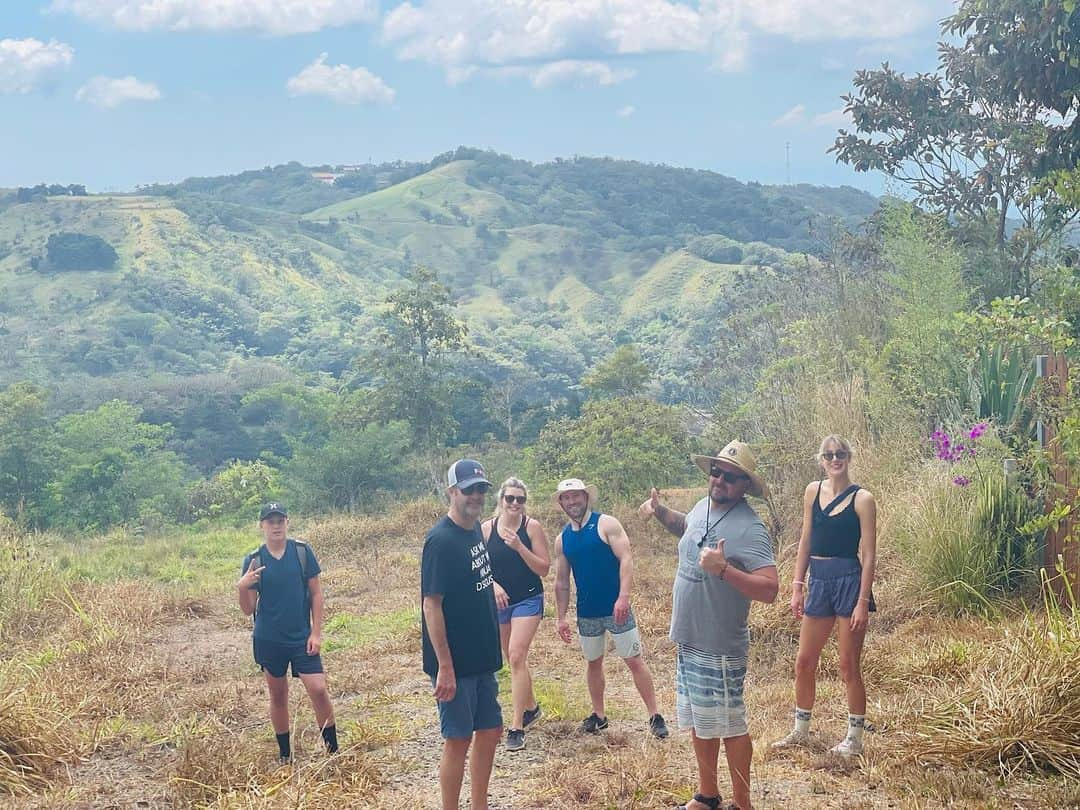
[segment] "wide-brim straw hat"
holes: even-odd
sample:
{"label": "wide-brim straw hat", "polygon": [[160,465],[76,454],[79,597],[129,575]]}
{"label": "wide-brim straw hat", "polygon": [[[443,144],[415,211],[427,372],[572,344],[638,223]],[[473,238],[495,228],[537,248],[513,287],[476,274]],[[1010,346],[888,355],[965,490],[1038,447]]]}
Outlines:
{"label": "wide-brim straw hat", "polygon": [[743,442],[735,440],[730,442],[716,456],[692,455],[692,459],[703,472],[708,475],[713,464],[717,462],[725,462],[738,468],[749,476],[751,483],[748,492],[751,496],[762,498],[769,498],[769,489],[767,485],[756,473],[756,460],[748,445]]}
{"label": "wide-brim straw hat", "polygon": [[595,485],[586,485],[581,479],[575,478],[569,478],[559,482],[552,498],[554,505],[561,508],[559,501],[560,494],[570,491],[583,491],[587,493],[588,499],[588,503],[590,510],[595,505],[598,499],[598,487]]}

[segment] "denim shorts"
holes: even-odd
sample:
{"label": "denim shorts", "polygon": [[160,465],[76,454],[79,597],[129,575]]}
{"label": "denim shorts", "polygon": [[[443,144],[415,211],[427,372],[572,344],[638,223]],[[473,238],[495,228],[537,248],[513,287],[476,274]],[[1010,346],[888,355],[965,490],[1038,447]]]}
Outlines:
{"label": "denim shorts", "polygon": [[[475,731],[502,727],[503,722],[501,708],[497,698],[499,689],[495,673],[483,673],[456,678],[457,689],[454,698],[449,701],[437,701],[440,721],[440,733],[445,738],[471,738]],[[434,688],[437,679],[432,675],[431,681]]]}
{"label": "denim shorts", "polygon": [[[858,558],[810,558],[810,564],[806,598],[804,605],[804,615],[818,618],[837,617],[851,617],[858,600],[861,587],[862,566]],[[869,611],[876,611],[876,605],[871,592],[869,606]]]}
{"label": "denim shorts", "polygon": [[302,674],[318,674],[324,672],[320,655],[307,655],[306,642],[301,644],[284,644],[253,638],[253,654],[255,662],[265,671],[275,678],[285,677],[287,670],[291,666],[293,677],[298,677]]}
{"label": "denim shorts", "polygon": [[502,625],[509,624],[513,618],[542,616],[544,608],[544,595],[542,591],[534,595],[498,610],[498,623]]}

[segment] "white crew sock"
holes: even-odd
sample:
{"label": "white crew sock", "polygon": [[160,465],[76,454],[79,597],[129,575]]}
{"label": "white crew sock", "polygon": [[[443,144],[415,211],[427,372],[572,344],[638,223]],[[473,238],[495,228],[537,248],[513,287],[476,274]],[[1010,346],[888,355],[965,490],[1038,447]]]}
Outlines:
{"label": "white crew sock", "polygon": [[808,734],[810,726],[812,711],[796,707],[794,712],[795,720],[795,732],[804,734]]}
{"label": "white crew sock", "polygon": [[859,715],[849,714],[849,719],[847,735],[848,739],[861,743],[862,741],[865,725],[865,715]]}

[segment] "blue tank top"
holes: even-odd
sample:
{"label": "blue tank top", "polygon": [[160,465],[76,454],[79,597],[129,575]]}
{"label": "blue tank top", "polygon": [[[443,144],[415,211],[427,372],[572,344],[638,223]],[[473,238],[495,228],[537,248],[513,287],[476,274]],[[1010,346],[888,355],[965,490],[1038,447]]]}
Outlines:
{"label": "blue tank top", "polygon": [[577,617],[582,618],[611,617],[620,589],[619,562],[608,544],[601,539],[598,531],[599,513],[593,511],[580,530],[575,531],[569,523],[562,529],[562,550],[570,564],[577,590]]}

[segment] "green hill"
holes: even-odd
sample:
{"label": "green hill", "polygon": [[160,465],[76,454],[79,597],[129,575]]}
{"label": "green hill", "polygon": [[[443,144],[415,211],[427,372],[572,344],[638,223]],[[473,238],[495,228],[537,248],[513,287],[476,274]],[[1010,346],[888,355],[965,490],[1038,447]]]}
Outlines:
{"label": "green hill", "polygon": [[[705,348],[687,348],[687,335],[722,305],[728,284],[742,271],[803,263],[792,252],[811,250],[810,222],[856,223],[876,209],[876,199],[853,189],[777,188],[741,183],[714,173],[604,159],[575,159],[538,165],[464,147],[427,163],[354,167],[330,186],[314,178],[315,168],[294,164],[222,178],[197,178],[131,195],[52,196],[4,193],[0,216],[0,386],[27,379],[51,390],[56,413],[93,406],[118,395],[142,406],[149,417],[196,429],[239,409],[240,396],[270,381],[364,379],[354,360],[370,342],[380,303],[412,264],[429,265],[452,290],[478,356],[521,365],[553,401],[572,401],[581,374],[627,339],[639,342],[667,397],[678,401],[690,387]],[[104,242],[117,253],[111,268],[90,270],[49,259],[49,237],[63,234],[76,245]],[[229,441],[200,465],[206,467],[228,457]]]}

